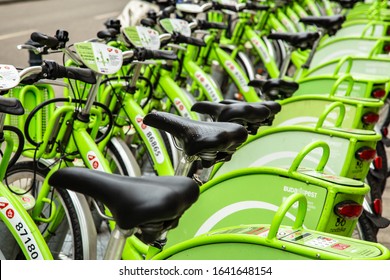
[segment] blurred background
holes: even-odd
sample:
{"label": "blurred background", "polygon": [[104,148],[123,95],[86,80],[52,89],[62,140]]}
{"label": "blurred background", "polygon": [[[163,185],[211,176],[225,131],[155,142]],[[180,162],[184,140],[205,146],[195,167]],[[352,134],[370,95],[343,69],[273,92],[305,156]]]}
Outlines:
{"label": "blurred background", "polygon": [[[130,0],[65,0],[0,0],[0,63],[5,64],[11,64],[17,67],[23,67],[28,66],[28,50],[17,50],[16,45],[25,43],[29,39],[32,32],[38,31],[54,37],[56,29],[62,29],[69,32],[70,43],[87,40],[91,38],[95,38],[98,31],[104,28],[104,22],[108,19],[117,17]],[[48,57],[45,59],[52,59],[56,60],[56,57]]]}

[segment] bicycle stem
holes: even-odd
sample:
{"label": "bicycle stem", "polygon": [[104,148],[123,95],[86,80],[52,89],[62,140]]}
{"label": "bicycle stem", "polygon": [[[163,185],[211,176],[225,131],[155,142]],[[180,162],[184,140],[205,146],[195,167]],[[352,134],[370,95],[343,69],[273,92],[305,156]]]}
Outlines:
{"label": "bicycle stem", "polygon": [[82,110],[80,114],[80,116],[83,120],[85,118],[83,117],[88,117],[90,113],[90,111],[98,93],[99,87],[102,79],[102,75],[100,74],[96,74],[96,80],[97,80],[96,84],[93,84],[91,88],[90,93],[88,96],[85,107]]}

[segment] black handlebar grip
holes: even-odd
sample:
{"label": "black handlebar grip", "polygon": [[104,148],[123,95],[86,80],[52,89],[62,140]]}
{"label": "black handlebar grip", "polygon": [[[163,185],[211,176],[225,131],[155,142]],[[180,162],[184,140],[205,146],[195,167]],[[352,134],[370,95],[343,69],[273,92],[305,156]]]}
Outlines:
{"label": "black handlebar grip", "polygon": [[56,49],[58,47],[59,43],[58,39],[55,37],[49,36],[45,34],[38,32],[33,32],[30,37],[32,41],[36,42],[43,46],[45,46],[52,49]]}
{"label": "black handlebar grip", "polygon": [[97,37],[101,39],[106,39],[115,38],[115,37],[118,33],[116,29],[112,28],[107,28],[107,29],[99,31],[97,34]]}
{"label": "black handlebar grip", "polygon": [[206,43],[202,39],[190,37],[185,36],[179,33],[175,33],[174,35],[174,39],[176,43],[183,43],[200,47],[202,47],[206,46]]}
{"label": "black handlebar grip", "polygon": [[198,20],[198,27],[201,29],[216,29],[225,30],[229,27],[226,24],[217,22],[209,22],[205,20]]}
{"label": "black handlebar grip", "polygon": [[86,68],[68,67],[63,66],[54,61],[45,61],[43,65],[43,77],[49,79],[67,78],[81,81],[87,83],[92,84],[96,84],[96,77],[95,73],[91,70]]}
{"label": "black handlebar grip", "polygon": [[161,11],[161,18],[165,18],[170,16],[174,11],[175,13],[176,7],[172,5],[167,7],[166,7],[162,10]]}
{"label": "black handlebar grip", "polygon": [[157,59],[172,60],[177,60],[178,57],[177,56],[173,51],[155,50],[151,50],[153,58]]}
{"label": "black handlebar grip", "polygon": [[236,5],[221,4],[221,3],[214,2],[213,7],[215,8],[213,9],[219,10],[223,10],[223,9],[235,12],[238,12],[239,10]]}
{"label": "black handlebar grip", "polygon": [[246,2],[245,5],[245,9],[255,11],[266,11],[270,9],[270,7],[265,5],[259,5],[258,3],[252,2]]}
{"label": "black handlebar grip", "polygon": [[173,52],[172,51],[158,50],[138,49],[137,54],[137,58],[138,60],[155,59],[171,60],[175,60],[177,59],[177,55]]}

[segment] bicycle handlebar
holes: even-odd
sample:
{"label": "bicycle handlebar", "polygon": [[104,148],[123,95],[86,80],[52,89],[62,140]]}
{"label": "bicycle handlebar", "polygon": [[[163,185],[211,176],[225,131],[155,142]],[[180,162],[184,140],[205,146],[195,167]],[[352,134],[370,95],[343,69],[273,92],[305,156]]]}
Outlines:
{"label": "bicycle handlebar", "polygon": [[43,46],[45,46],[51,49],[57,49],[59,45],[59,41],[56,37],[50,36],[47,35],[40,32],[33,32],[30,37],[32,41],[36,42]]}
{"label": "bicycle handlebar", "polygon": [[41,79],[51,79],[53,80],[61,78],[66,78],[73,79],[92,84],[96,84],[96,77],[93,71],[89,69],[84,68],[70,67],[60,66],[57,62],[48,60],[44,61],[42,66],[35,66],[26,68],[19,72],[20,79],[27,84],[36,82]]}
{"label": "bicycle handlebar", "polygon": [[224,30],[228,28],[228,26],[226,24],[217,22],[211,22],[204,20],[198,20],[197,23],[198,28],[203,29],[217,29]]}
{"label": "bicycle handlebar", "polygon": [[96,77],[95,73],[91,70],[86,68],[71,67],[67,67],[60,65],[54,61],[44,61],[42,68],[43,69],[42,74],[43,77],[49,79],[67,78],[81,81],[87,83],[92,84],[96,84]]}
{"label": "bicycle handlebar", "polygon": [[213,2],[213,8],[217,10],[227,10],[235,12],[238,12],[242,10],[246,7],[246,4],[238,4],[234,5],[224,4],[216,2]]}
{"label": "bicycle handlebar", "polygon": [[174,60],[176,60],[177,59],[177,55],[172,51],[162,50],[151,50],[143,48],[138,48],[130,51],[123,52],[123,65],[128,64],[133,62],[134,60],[143,61],[150,59]]}
{"label": "bicycle handlebar", "polygon": [[249,2],[249,1],[245,3],[245,9],[255,11],[266,11],[270,9],[270,7],[265,5],[261,5],[255,2]]}
{"label": "bicycle handlebar", "polygon": [[192,45],[201,47],[206,46],[206,43],[201,39],[190,37],[185,36],[179,33],[175,32],[172,36],[174,42],[177,43],[183,43]]}
{"label": "bicycle handlebar", "polygon": [[106,39],[115,38],[119,33],[116,29],[112,28],[107,28],[107,29],[99,31],[97,34],[97,37],[100,39]]}

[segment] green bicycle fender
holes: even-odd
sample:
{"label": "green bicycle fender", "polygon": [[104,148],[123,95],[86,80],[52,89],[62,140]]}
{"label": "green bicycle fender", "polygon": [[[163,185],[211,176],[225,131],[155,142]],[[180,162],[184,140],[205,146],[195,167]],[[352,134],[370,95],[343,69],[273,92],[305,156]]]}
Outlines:
{"label": "green bicycle fender", "polygon": [[295,29],[300,32],[306,31],[305,30],[306,28],[304,24],[300,22],[300,18],[298,14],[296,12],[292,7],[287,6],[286,9],[286,13],[288,17],[295,25]]}
{"label": "green bicycle fender", "polygon": [[335,75],[347,74],[351,74],[354,79],[373,80],[376,78],[380,81],[387,80],[388,82],[389,77],[384,75],[384,73],[390,73],[390,67],[389,60],[383,58],[377,57],[369,59],[365,57],[356,57],[344,57],[340,59],[334,59],[315,67],[309,69],[305,74],[304,78],[309,77],[326,74]]}
{"label": "green bicycle fender", "polygon": [[249,86],[249,79],[244,71],[238,63],[225,51],[214,42],[212,50],[212,57],[215,57],[216,59],[228,74],[235,84],[240,92],[244,97],[247,102],[253,102],[260,101],[259,97],[254,88]]}
{"label": "green bicycle fender", "polygon": [[278,32],[287,32],[287,29],[285,27],[278,19],[273,13],[270,13],[267,21],[267,25],[271,27],[271,29],[273,29]]}
{"label": "green bicycle fender", "polygon": [[159,85],[172,102],[172,104],[176,109],[182,117],[190,118],[194,120],[199,120],[199,115],[192,111],[191,110],[193,103],[186,95],[183,91],[171,77],[167,75],[162,75],[159,80]]}
{"label": "green bicycle fender", "polygon": [[53,258],[47,244],[36,225],[29,214],[18,199],[11,193],[6,190],[6,186],[0,186],[0,203],[2,207],[0,207],[0,220],[3,221],[8,228],[13,228],[12,233],[23,252],[23,254],[31,259],[38,260],[49,260]]}
{"label": "green bicycle fender", "polygon": [[[369,191],[369,186],[361,182],[337,176],[329,176],[321,172],[317,172],[310,169],[289,170],[275,167],[251,167],[236,170],[220,176],[209,181],[200,187],[201,194],[198,201],[182,216],[181,221],[177,228],[169,231],[168,236],[168,247],[208,231],[223,227],[258,222],[270,223],[276,210],[282,201],[291,194],[296,193],[304,194],[308,199],[310,207],[305,223],[305,227],[322,231],[331,232],[341,235],[350,236],[357,221],[347,221],[343,224],[336,225],[338,216],[333,211],[334,205],[347,199],[351,199],[359,203],[363,202],[364,197]],[[290,224],[293,220],[290,215],[290,219],[283,222]],[[292,215],[296,214],[295,210],[291,210]]]}
{"label": "green bicycle fender", "polygon": [[150,152],[152,159],[154,167],[158,175],[174,175],[174,170],[166,148],[164,147],[164,143],[158,130],[152,127],[147,126],[143,124],[143,119],[145,115],[144,111],[140,107],[138,103],[133,99],[131,95],[127,94],[124,101],[126,113],[129,117],[135,128],[141,137]]}
{"label": "green bicycle fender", "polygon": [[278,9],[276,13],[276,15],[280,22],[284,25],[287,30],[287,32],[291,32],[294,33],[298,32],[298,30],[295,24],[284,12],[280,9]]}
{"label": "green bicycle fender", "polygon": [[[294,230],[290,227],[282,225],[279,228],[280,237],[269,239],[265,237],[270,229],[270,224],[249,224],[245,225],[224,228],[207,233],[185,241],[163,250],[152,259],[155,260],[257,260],[368,260],[386,260],[390,259],[390,250],[381,244],[345,237],[335,235],[306,229],[298,230]],[[323,246],[321,240],[329,241],[335,245]],[[318,241],[321,244],[312,246],[308,244]]]}
{"label": "green bicycle fender", "polygon": [[256,52],[260,58],[267,70],[267,71],[271,77],[278,77],[280,72],[278,66],[277,66],[275,61],[271,56],[269,53],[266,45],[259,35],[255,32],[251,26],[246,26],[245,29],[245,36],[250,42],[256,51]]}
{"label": "green bicycle fender", "polygon": [[314,0],[304,0],[303,3],[303,5],[307,7],[309,10],[311,14],[311,15],[316,16],[321,16],[321,13],[316,4]]}
{"label": "green bicycle fender", "polygon": [[[211,173],[211,179],[218,175],[221,176],[221,167],[224,167],[223,172],[230,172],[238,162],[241,156],[250,164],[254,164],[252,160],[258,161],[257,152],[253,154],[253,149],[259,149],[258,152],[266,151],[261,147],[254,147],[254,145],[264,144],[263,141],[275,141],[281,137],[283,141],[287,140],[285,135],[294,134],[287,139],[308,133],[302,140],[311,140],[305,137],[315,137],[316,140],[321,139],[327,139],[326,142],[332,140],[334,147],[340,149],[341,146],[348,144],[348,150],[343,150],[344,162],[334,162],[338,166],[326,166],[330,169],[327,172],[332,174],[360,180],[364,179],[369,169],[369,162],[361,162],[355,158],[354,153],[360,148],[364,146],[375,149],[376,144],[382,137],[373,131],[345,129],[333,127],[329,128],[323,127],[313,127],[301,125],[293,125],[295,126],[273,127],[261,127],[257,135],[248,137],[247,141],[237,149],[237,151],[229,162],[216,164]],[[297,146],[302,141],[298,139],[294,142]],[[261,159],[265,157],[269,160],[269,156],[263,155]],[[336,174],[334,169],[336,167],[338,170]],[[249,147],[251,152],[247,154]],[[258,144],[253,142],[259,140]],[[243,168],[242,163],[239,168]],[[279,147],[277,143],[275,147]]]}
{"label": "green bicycle fender", "polygon": [[302,6],[297,1],[293,1],[292,6],[293,10],[298,14],[300,18],[307,17],[308,15],[308,14]]}
{"label": "green bicycle fender", "polygon": [[[367,125],[362,122],[362,118],[365,113],[377,113],[383,104],[383,102],[378,100],[378,102],[369,102],[370,100],[360,102],[358,99],[345,97],[318,95],[303,95],[294,97],[279,101],[282,106],[283,110],[276,115],[273,121],[273,127],[297,124],[315,124],[318,122],[321,112],[336,102],[340,102],[345,105],[345,109],[348,113],[344,115],[341,127],[345,128],[364,129],[368,130],[373,128],[374,125]],[[333,114],[329,115],[332,122],[328,124],[332,125],[334,120],[336,120],[337,115]]]}
{"label": "green bicycle fender", "polygon": [[218,102],[223,100],[224,99],[221,92],[219,88],[214,82],[214,81],[210,79],[208,74],[204,72],[204,70],[199,66],[194,61],[186,60],[184,64],[184,67],[186,71],[194,82],[201,88],[208,101]]}
{"label": "green bicycle fender", "polygon": [[[378,77],[371,75],[358,75],[344,74],[334,75],[324,73],[326,74],[315,75],[306,77],[299,80],[299,89],[295,92],[293,96],[298,96],[308,94],[310,95],[315,94],[320,94],[344,97],[342,96],[350,96],[351,98],[355,98],[361,102],[365,103],[365,102],[373,104],[377,102],[382,103],[388,94],[389,77]],[[381,89],[385,90],[385,95],[382,99],[372,98],[372,90]]]}
{"label": "green bicycle fender", "polygon": [[[389,37],[385,37],[377,38],[371,37],[349,36],[347,37],[337,37],[320,44],[316,51],[312,64],[313,66],[319,65],[329,60],[329,58],[334,59],[343,57],[344,55],[353,56],[367,56],[367,58],[371,58],[376,55],[383,54],[383,50],[384,44],[389,42]],[[321,54],[324,58],[321,60],[317,57]]]}
{"label": "green bicycle fender", "polygon": [[378,37],[387,36],[386,31],[389,25],[388,22],[372,20],[364,19],[359,19],[361,20],[349,21],[344,22],[343,27],[335,35],[336,37],[343,36],[358,36],[367,37],[365,36],[372,37]]}

